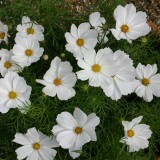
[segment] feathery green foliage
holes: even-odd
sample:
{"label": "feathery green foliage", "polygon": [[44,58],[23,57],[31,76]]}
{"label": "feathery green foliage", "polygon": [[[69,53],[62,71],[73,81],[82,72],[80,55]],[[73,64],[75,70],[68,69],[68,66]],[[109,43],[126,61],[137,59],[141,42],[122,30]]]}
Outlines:
{"label": "feathery green foliage", "polygon": [[[2,4],[0,4],[0,20],[9,26],[9,33],[11,37],[9,39],[9,45],[1,44],[1,48],[11,49],[14,44],[14,39],[16,32],[16,27],[21,21],[22,16],[26,15],[35,21],[44,26],[45,30],[45,41],[40,43],[45,50],[44,54],[49,55],[49,60],[45,61],[42,57],[41,60],[27,68],[21,74],[26,80],[28,85],[32,86],[32,92],[31,99],[32,103],[29,111],[26,115],[21,113],[16,109],[11,109],[7,114],[0,114],[0,160],[16,160],[15,149],[20,146],[12,142],[13,139],[16,132],[25,133],[30,127],[35,127],[45,134],[48,135],[52,135],[51,130],[56,123],[56,116],[63,111],[67,111],[73,113],[75,107],[79,107],[87,114],[94,112],[100,117],[101,121],[96,130],[97,134],[97,142],[91,142],[85,145],[84,144],[82,155],[77,159],[82,160],[154,160],[159,153],[160,149],[160,99],[156,98],[150,103],[148,103],[139,98],[134,94],[123,97],[119,101],[114,101],[106,97],[102,90],[99,88],[89,87],[87,82],[78,81],[75,86],[76,92],[76,96],[67,101],[60,101],[57,97],[53,98],[46,96],[42,93],[43,86],[35,82],[35,79],[40,79],[48,69],[51,61],[55,56],[59,56],[63,60],[70,61],[75,71],[78,71],[79,69],[73,56],[65,50],[65,42],[64,33],[70,30],[71,23],[77,24],[88,21],[90,11],[85,14],[79,13],[77,14],[63,8],[67,4],[60,0],[9,0],[4,0]],[[126,52],[133,59],[135,66],[140,62],[143,64],[152,64],[156,63],[158,66],[158,70],[160,73],[160,56],[158,47],[160,47],[160,40],[155,33],[151,33],[146,36],[147,42],[144,44],[140,38],[131,44],[124,40],[117,41],[110,33],[109,36],[109,42],[97,46],[96,50],[106,47],[110,47],[114,51],[120,49]],[[126,146],[124,146],[119,141],[124,135],[122,120],[130,120],[142,114],[144,117],[142,122],[150,125],[153,132],[149,147],[147,149],[134,153],[129,153]],[[92,11],[99,11],[107,20],[109,28],[114,27],[115,23],[113,16],[113,12],[118,4],[125,4],[125,0],[120,0],[104,1],[104,0],[92,6]],[[71,158],[68,153],[68,151],[58,147],[57,151],[56,160],[70,160]],[[62,53],[64,53],[65,57],[61,57]]]}

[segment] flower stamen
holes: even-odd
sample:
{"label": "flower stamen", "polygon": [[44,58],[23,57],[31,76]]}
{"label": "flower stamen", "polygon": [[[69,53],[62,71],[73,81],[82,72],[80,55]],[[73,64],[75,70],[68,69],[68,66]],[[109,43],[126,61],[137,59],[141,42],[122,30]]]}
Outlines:
{"label": "flower stamen", "polygon": [[134,132],[133,130],[128,130],[127,133],[128,137],[133,137],[135,133]]}
{"label": "flower stamen", "polygon": [[8,69],[12,66],[11,62],[10,61],[6,61],[4,64],[4,67]]}
{"label": "flower stamen", "polygon": [[53,83],[55,83],[53,84],[57,86],[61,85],[61,79],[57,78],[56,78]]}
{"label": "flower stamen", "polygon": [[5,34],[6,33],[2,32],[0,34],[0,39],[4,39],[5,38]]}
{"label": "flower stamen", "polygon": [[34,142],[33,147],[35,150],[39,150],[40,148],[40,144],[39,143],[35,143]]}
{"label": "flower stamen", "polygon": [[129,31],[129,27],[126,25],[122,25],[121,27],[121,31],[125,33]]}
{"label": "flower stamen", "polygon": [[17,95],[16,92],[12,91],[8,93],[10,94],[7,96],[11,99],[16,99]]}
{"label": "flower stamen", "polygon": [[81,47],[82,46],[84,45],[84,40],[80,38],[81,39],[77,39],[76,44],[77,42],[77,45]]}
{"label": "flower stamen", "polygon": [[31,34],[33,35],[35,32],[33,28],[27,28],[27,33],[28,35]]}
{"label": "flower stamen", "polygon": [[75,133],[78,134],[82,133],[82,128],[80,127],[76,127],[75,129]]}
{"label": "flower stamen", "polygon": [[146,86],[149,84],[150,84],[150,80],[148,78],[144,78],[142,81],[142,84]]}
{"label": "flower stamen", "polygon": [[101,70],[101,66],[98,64],[94,64],[92,67],[92,71],[96,72],[100,72]]}
{"label": "flower stamen", "polygon": [[25,51],[26,56],[29,56],[27,57],[32,56],[33,53],[32,50],[28,49]]}

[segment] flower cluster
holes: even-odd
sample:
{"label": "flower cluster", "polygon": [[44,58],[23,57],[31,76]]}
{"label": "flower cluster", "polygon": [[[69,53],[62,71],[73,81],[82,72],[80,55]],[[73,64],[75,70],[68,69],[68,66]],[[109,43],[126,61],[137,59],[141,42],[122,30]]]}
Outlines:
{"label": "flower cluster", "polygon": [[[105,95],[113,100],[119,100],[123,95],[125,96],[134,92],[148,102],[152,101],[153,95],[160,98],[160,74],[157,74],[157,64],[143,66],[140,62],[135,69],[133,60],[129,56],[129,55],[120,49],[114,52],[108,47],[102,48],[97,51],[94,49],[98,43],[107,43],[109,40],[107,35],[111,33],[117,40],[124,39],[130,43],[134,40],[142,36],[146,35],[150,32],[150,28],[146,22],[146,13],[140,11],[136,13],[136,7],[132,4],[127,4],[125,7],[118,5],[114,12],[114,16],[116,23],[116,28],[108,29],[105,18],[101,16],[99,12],[92,13],[89,17],[89,22],[82,23],[77,27],[72,23],[70,32],[64,33],[67,43],[65,47],[67,51],[71,53],[75,58],[80,69],[75,74],[70,62],[65,61],[63,62],[59,57],[55,57],[51,62],[50,67],[44,75],[43,79],[36,79],[36,82],[45,86],[42,90],[45,94],[51,97],[57,96],[59,100],[68,100],[75,96],[76,92],[73,87],[75,86],[77,79],[84,81],[88,80],[91,87],[101,87]],[[43,54],[44,50],[40,45],[39,41],[44,41],[44,28],[35,22],[32,22],[29,17],[24,16],[21,23],[17,27],[17,33],[15,39],[15,44],[11,50],[1,49],[0,54],[0,71],[3,78],[0,79],[0,113],[7,113],[11,108],[17,108],[23,113],[27,113],[31,103],[30,99],[32,87],[28,85],[23,77],[19,76],[17,72],[22,72],[24,68],[29,66],[33,63],[38,61]],[[13,141],[24,146],[16,150],[18,160],[26,159],[29,160],[52,160],[56,155],[57,151],[52,148],[60,146],[65,149],[68,149],[71,157],[75,158],[79,157],[83,147],[86,143],[97,140],[95,129],[100,123],[100,119],[94,112],[87,116],[80,108],[75,108],[73,115],[66,111],[58,114],[56,119],[57,123],[52,130],[53,136],[49,137],[34,128],[29,128],[26,134],[17,133]],[[151,137],[152,132],[149,125],[139,124],[144,116],[139,116],[130,122],[126,121],[122,121],[124,128],[125,136],[119,141],[129,146],[129,152],[134,152],[148,147],[149,143],[148,139]],[[8,42],[8,27],[1,22],[0,25],[0,41]]]}
{"label": "flower cluster", "polygon": [[[65,37],[67,42],[66,46],[66,50],[72,53],[76,57],[78,66],[82,69],[80,71],[76,72],[78,79],[83,80],[81,81],[89,80],[89,85],[95,87],[101,87],[103,90],[106,96],[111,98],[112,100],[116,100],[120,99],[123,95],[127,95],[135,92],[139,97],[143,97],[145,101],[149,102],[153,99],[153,95],[160,98],[160,90],[159,86],[160,78],[159,74],[156,74],[157,70],[156,64],[142,67],[141,66],[140,62],[135,70],[132,60],[127,53],[120,50],[113,52],[110,48],[106,48],[100,49],[96,54],[95,47],[97,42],[106,43],[109,39],[105,36],[111,31],[114,36],[117,40],[126,39],[130,44],[134,40],[142,36],[146,35],[150,32],[150,28],[146,21],[146,13],[140,11],[136,13],[136,7],[132,4],[128,4],[124,7],[118,5],[114,12],[114,17],[116,21],[116,29],[110,29],[106,30],[106,20],[101,16],[99,12],[92,13],[89,17],[89,23],[83,23],[78,26],[78,28],[73,24],[72,24],[70,33],[66,32]],[[94,29],[89,29],[92,27]]]}
{"label": "flower cluster", "polygon": [[39,131],[36,130],[36,128],[29,128],[26,134],[16,133],[15,138],[13,142],[24,145],[16,150],[18,160],[21,160],[27,157],[28,160],[53,160],[56,155],[57,151],[51,148],[59,147],[60,146],[65,149],[69,149],[69,153],[72,158],[76,158],[80,156],[80,154],[78,151],[82,150],[82,146],[87,143],[91,141],[97,141],[97,137],[96,135],[95,128],[100,122],[99,116],[98,118],[95,113],[92,113],[87,116],[83,111],[78,108],[75,108],[73,115],[73,116],[68,112],[63,112],[57,116],[56,120],[58,124],[58,125],[53,126],[52,133],[53,131],[54,136],[49,137],[45,135]]}

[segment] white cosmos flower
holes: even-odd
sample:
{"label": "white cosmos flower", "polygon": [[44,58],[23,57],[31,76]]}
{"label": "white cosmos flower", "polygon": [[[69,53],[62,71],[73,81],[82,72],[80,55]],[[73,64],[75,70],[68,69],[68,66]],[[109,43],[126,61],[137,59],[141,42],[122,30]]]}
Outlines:
{"label": "white cosmos flower", "polygon": [[142,97],[143,97],[144,100],[148,102],[151,102],[153,98],[153,95],[157,97],[160,97],[160,73],[156,74],[157,72],[157,66],[156,64],[152,65],[148,64],[149,65],[145,66],[140,63],[139,63],[136,69],[136,79],[133,84],[133,89],[137,96]]}
{"label": "white cosmos flower", "polygon": [[66,44],[66,50],[72,53],[76,58],[79,57],[83,58],[87,51],[89,51],[95,47],[97,43],[98,32],[95,30],[89,28],[91,27],[89,23],[83,23],[79,25],[78,28],[73,24],[72,23],[70,34],[69,32],[65,33],[65,37],[68,44]]}
{"label": "white cosmos flower", "polygon": [[92,86],[97,87],[101,86],[102,83],[104,79],[109,83],[111,80],[112,79],[111,76],[114,76],[114,73],[117,69],[114,64],[113,57],[113,53],[111,49],[110,48],[106,48],[104,49],[100,49],[96,54],[95,50],[91,50],[89,54],[88,52],[85,56],[84,54],[84,59],[78,58],[78,66],[83,69],[77,72],[76,72],[78,79],[83,80],[81,81],[88,80],[89,80],[89,85]]}
{"label": "white cosmos flower", "polygon": [[124,7],[123,7],[120,5],[118,5],[114,12],[114,17],[116,21],[116,29],[111,29],[111,31],[114,36],[117,40],[124,39],[125,39],[130,43],[134,40],[142,36],[143,36],[147,35],[150,31],[151,29],[147,23],[146,24],[147,20],[146,17],[147,17],[146,13],[141,11],[136,12],[136,9],[134,5],[132,4],[128,4]]}
{"label": "white cosmos flower", "polygon": [[97,139],[96,135],[95,128],[100,122],[99,116],[98,118],[95,113],[92,113],[87,116],[85,113],[78,108],[75,108],[73,115],[73,116],[68,112],[63,112],[57,116],[56,120],[58,124],[54,126],[53,127],[52,131],[56,138],[59,143],[60,146],[65,149],[69,149],[70,154],[73,158],[77,158],[80,154],[73,151],[81,150],[83,145],[91,141],[96,141]]}
{"label": "white cosmos flower", "polygon": [[141,121],[143,117],[144,116],[140,116],[136,118],[131,121],[132,122],[126,121],[122,121],[122,123],[124,127],[124,132],[125,136],[122,138],[121,138],[120,142],[125,143],[127,144],[129,148],[129,152],[135,152],[141,150],[139,149],[144,149],[148,147],[149,143],[148,139],[151,137],[152,131],[150,130],[150,126],[145,124],[139,124]]}
{"label": "white cosmos flower", "polygon": [[132,83],[135,79],[135,69],[133,65],[133,61],[129,58],[130,57],[123,52],[124,51],[119,50],[115,52],[114,51],[113,57],[114,63],[117,67],[117,69],[114,73],[114,75],[110,78],[112,78],[112,82],[108,85],[108,81],[103,81],[102,85],[101,86],[106,96],[111,97],[112,100],[117,100],[121,98],[123,94],[124,95],[127,95],[133,92],[132,87]]}
{"label": "white cosmos flower", "polygon": [[28,105],[30,105],[30,97],[32,88],[26,84],[26,82],[24,78],[19,76],[17,73],[11,71],[6,74],[5,77],[0,79],[0,112],[4,113],[8,112],[10,108],[18,108],[21,112],[25,112],[26,108],[24,108]]}
{"label": "white cosmos flower", "polygon": [[36,130],[36,128],[32,128],[28,129],[26,134],[16,133],[15,135],[15,139],[12,141],[19,144],[24,146],[17,148],[16,150],[18,160],[21,160],[26,158],[26,160],[53,160],[55,157],[57,153],[58,152],[54,149],[51,149],[59,146],[55,138],[53,137],[49,137],[45,135],[41,132]]}
{"label": "white cosmos flower", "polygon": [[91,13],[89,17],[89,21],[92,27],[93,27],[97,30],[98,34],[98,41],[101,42],[103,41],[105,44],[108,40],[107,34],[109,33],[108,31],[104,31],[103,28],[103,27],[106,22],[105,18],[103,16],[102,18],[99,12],[94,12],[92,13]]}
{"label": "white cosmos flower", "polygon": [[16,37],[15,42],[16,40],[16,44],[14,46],[12,51],[14,55],[13,54],[12,58],[17,64],[23,68],[29,66],[33,63],[38,61],[42,55],[44,51],[45,50],[41,47],[40,46],[38,41],[29,36],[30,37],[25,38],[21,37]]}
{"label": "white cosmos flower", "polygon": [[44,33],[43,35],[44,30],[43,26],[39,25],[35,22],[32,22],[29,17],[24,16],[23,18],[22,16],[22,24],[20,24],[17,26],[17,30],[18,32],[16,36],[21,36],[25,38],[28,38],[26,37],[31,36],[33,38],[37,39],[39,41],[43,41],[44,39]]}
{"label": "white cosmos flower", "polygon": [[2,41],[6,41],[4,42],[8,43],[8,36],[9,38],[8,31],[8,26],[3,24],[0,20],[0,44]]}
{"label": "white cosmos flower", "polygon": [[72,72],[73,69],[69,62],[65,61],[66,62],[61,62],[61,59],[58,57],[56,57],[52,60],[50,69],[46,72],[43,78],[43,80],[37,79],[36,82],[40,83],[44,85],[46,85],[45,86],[42,91],[47,95],[53,97],[54,97],[57,95],[60,100],[67,100],[75,96],[75,91],[73,88],[77,80],[76,75],[76,74]]}
{"label": "white cosmos flower", "polygon": [[100,13],[98,12],[94,12],[90,14],[89,19],[90,24],[96,29],[98,29],[98,27],[102,27],[104,23],[105,25],[106,21],[104,17],[101,17]]}
{"label": "white cosmos flower", "polygon": [[1,51],[2,51],[0,63],[0,72],[3,78],[9,71],[13,71],[17,72],[21,71],[21,68],[11,59],[13,55],[12,51],[10,50],[9,52],[7,49],[3,49],[0,51],[1,54]]}

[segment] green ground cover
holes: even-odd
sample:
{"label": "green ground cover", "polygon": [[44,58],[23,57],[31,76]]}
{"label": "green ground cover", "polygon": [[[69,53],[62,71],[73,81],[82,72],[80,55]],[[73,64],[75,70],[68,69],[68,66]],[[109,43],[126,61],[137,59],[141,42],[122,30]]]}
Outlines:
{"label": "green ground cover", "polygon": [[[32,86],[32,93],[31,98],[32,104],[28,114],[23,114],[16,109],[11,109],[7,114],[0,114],[0,160],[16,160],[16,156],[15,149],[19,146],[11,141],[14,139],[15,132],[26,133],[28,128],[35,127],[47,135],[51,135],[51,129],[56,123],[56,115],[65,110],[72,113],[75,107],[79,107],[87,114],[94,112],[100,117],[101,121],[96,130],[97,134],[97,142],[90,142],[84,146],[82,154],[78,159],[83,160],[154,160],[159,153],[160,149],[160,98],[154,98],[152,102],[148,103],[134,94],[123,97],[119,101],[114,101],[107,97],[106,97],[101,88],[88,87],[88,82],[77,81],[75,88],[76,92],[76,96],[69,100],[64,102],[59,100],[57,97],[53,98],[46,96],[42,93],[43,86],[35,82],[35,79],[41,79],[46,71],[48,70],[51,61],[55,56],[59,56],[63,60],[70,61],[76,73],[79,69],[73,56],[65,50],[65,46],[66,42],[64,36],[65,32],[69,31],[72,23],[79,24],[88,20],[89,12],[76,14],[64,8],[65,3],[59,0],[38,0],[34,1],[16,0],[10,1],[5,0],[0,6],[0,20],[9,26],[9,32],[10,36],[8,45],[2,44],[0,47],[10,49],[13,47],[15,34],[16,34],[16,27],[21,21],[22,16],[25,15],[29,17],[33,20],[44,26],[45,32],[45,41],[41,42],[41,45],[45,50],[44,54],[49,55],[49,60],[45,61],[43,58],[24,70],[20,75],[26,79],[28,85]],[[146,36],[147,42],[143,43],[141,38],[136,40],[131,44],[123,40],[117,41],[111,33],[109,36],[109,42],[97,46],[96,50],[106,47],[110,47],[114,51],[121,49],[133,59],[135,67],[140,61],[143,65],[156,63],[158,67],[158,72],[160,72],[160,40],[156,35],[156,33],[151,33]],[[124,134],[123,127],[121,121],[124,120],[130,120],[141,115],[145,116],[142,121],[144,123],[150,125],[153,132],[148,148],[135,153],[130,153],[127,151],[127,147],[123,148],[123,144],[118,142]],[[125,4],[124,0],[114,0],[110,3],[106,1],[92,6],[92,11],[99,11],[107,20],[109,28],[114,27],[115,23],[113,16],[113,11],[118,4]],[[70,160],[71,158],[68,153],[68,151],[58,147],[57,151],[56,160]]]}

